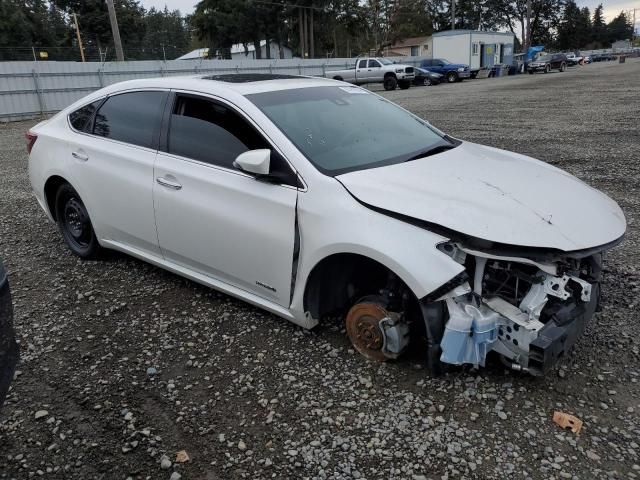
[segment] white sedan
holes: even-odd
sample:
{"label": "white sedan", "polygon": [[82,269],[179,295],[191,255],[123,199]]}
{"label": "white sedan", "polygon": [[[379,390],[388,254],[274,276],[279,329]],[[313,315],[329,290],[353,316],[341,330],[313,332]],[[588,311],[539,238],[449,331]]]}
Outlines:
{"label": "white sedan", "polygon": [[457,140],[389,101],[369,91],[334,80],[276,75],[251,74],[138,80],[112,85],[86,97],[27,132],[30,180],[39,204],[60,230],[71,251],[84,259],[98,256],[103,248],[118,250],[247,301],[306,328],[341,317],[354,348],[370,359],[383,360],[400,356],[412,342],[423,346],[428,366],[436,372],[444,363],[484,365],[486,354],[492,350],[512,368],[541,375],[574,344],[598,306],[602,253],[622,240],[626,227],[625,215],[613,200],[563,171],[523,155]]}

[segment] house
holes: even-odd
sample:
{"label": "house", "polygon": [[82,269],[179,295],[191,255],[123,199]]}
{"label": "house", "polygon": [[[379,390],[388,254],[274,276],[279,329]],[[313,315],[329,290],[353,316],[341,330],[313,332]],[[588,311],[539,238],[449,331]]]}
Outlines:
{"label": "house", "polygon": [[[236,44],[231,46],[230,53],[230,57],[235,60],[252,59],[256,59],[256,50],[253,44],[249,43],[246,50],[244,44]],[[201,48],[192,51],[176,59],[179,60],[216,59],[226,58],[221,51],[216,51],[215,55],[211,56],[208,48]],[[285,46],[279,47],[275,42],[270,42],[270,46],[271,59],[293,59],[292,50]],[[266,59],[267,46],[266,45],[266,40],[261,40],[260,45],[262,59]]]}
{"label": "house", "polygon": [[398,41],[384,50],[385,56],[430,56],[432,39],[432,36],[423,36],[419,37],[413,37]]}
{"label": "house", "polygon": [[432,58],[445,59],[453,63],[469,64],[471,72],[476,72],[481,68],[490,68],[494,65],[499,64],[511,65],[513,61],[515,35],[510,32],[501,32],[466,30],[449,30],[432,34]]}

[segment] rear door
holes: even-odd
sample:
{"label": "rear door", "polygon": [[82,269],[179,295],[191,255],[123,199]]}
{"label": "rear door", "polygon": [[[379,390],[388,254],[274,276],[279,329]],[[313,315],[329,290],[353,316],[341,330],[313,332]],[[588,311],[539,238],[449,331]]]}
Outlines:
{"label": "rear door", "polygon": [[235,107],[212,98],[185,93],[175,93],[165,117],[167,126],[156,161],[153,187],[158,238],[164,258],[177,264],[285,306],[290,304],[291,281],[295,239],[296,186],[265,183],[234,168],[232,163],[241,152],[259,148],[270,148],[272,152],[271,169],[293,172],[288,164],[255,127]]}
{"label": "rear door", "polygon": [[96,105],[97,112],[84,123],[78,121],[75,129],[73,113],[70,117],[73,132],[67,144],[68,154],[72,161],[71,175],[73,184],[87,206],[96,232],[100,238],[117,242],[144,252],[159,255],[159,250],[154,217],[152,192],[154,163],[159,139],[160,125],[168,91],[155,90],[121,92],[110,96],[104,102]]}

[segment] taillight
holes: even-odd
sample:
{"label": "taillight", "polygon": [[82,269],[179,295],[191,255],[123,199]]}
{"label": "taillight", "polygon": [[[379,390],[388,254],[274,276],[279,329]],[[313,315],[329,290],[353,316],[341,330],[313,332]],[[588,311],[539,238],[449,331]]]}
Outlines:
{"label": "taillight", "polygon": [[26,145],[28,153],[30,154],[33,147],[37,139],[37,135],[29,131],[25,134],[26,141]]}

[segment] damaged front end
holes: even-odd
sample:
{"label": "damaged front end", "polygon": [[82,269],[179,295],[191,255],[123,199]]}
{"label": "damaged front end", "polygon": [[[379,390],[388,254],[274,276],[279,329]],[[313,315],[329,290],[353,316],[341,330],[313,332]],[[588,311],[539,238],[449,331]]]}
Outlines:
{"label": "damaged front end", "polygon": [[494,350],[511,369],[542,375],[552,367],[558,359],[571,349],[598,307],[602,258],[601,252],[590,252],[584,255],[559,255],[537,258],[533,256],[520,257],[467,248],[460,243],[448,242],[437,247],[465,267],[465,272],[447,285],[446,290],[440,289],[436,298],[423,299],[422,308],[429,340],[429,358],[432,368],[436,360],[454,365],[469,364],[484,366],[487,353]]}

